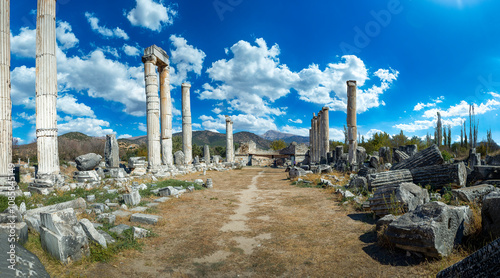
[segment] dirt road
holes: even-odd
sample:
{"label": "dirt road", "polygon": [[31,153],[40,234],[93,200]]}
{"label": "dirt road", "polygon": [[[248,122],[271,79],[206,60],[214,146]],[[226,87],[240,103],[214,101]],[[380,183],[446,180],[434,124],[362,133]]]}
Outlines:
{"label": "dirt road", "polygon": [[[425,262],[409,264],[404,253],[391,253],[377,246],[373,220],[370,214],[350,212],[337,202],[337,197],[324,189],[294,187],[287,180],[283,169],[259,168],[247,168],[224,172],[208,172],[206,176],[200,177],[199,173],[183,177],[187,180],[211,177],[214,182],[214,188],[183,195],[160,205],[158,214],[163,216],[163,221],[152,228],[158,236],[146,239],[143,251],[124,251],[109,263],[97,263],[87,267],[78,274],[91,277],[390,277],[435,276],[433,266]],[[125,218],[118,222],[127,223]]]}

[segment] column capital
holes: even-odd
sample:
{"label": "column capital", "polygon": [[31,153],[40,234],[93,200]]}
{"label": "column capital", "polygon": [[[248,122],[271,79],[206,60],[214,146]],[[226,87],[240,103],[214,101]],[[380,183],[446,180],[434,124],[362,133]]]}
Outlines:
{"label": "column capital", "polygon": [[168,73],[170,69],[169,65],[161,64],[162,65],[158,65],[158,72],[160,73],[164,71],[165,69]]}
{"label": "column capital", "polygon": [[347,86],[351,87],[355,87],[356,85],[356,81],[354,80],[350,80],[346,82],[347,84]]}
{"label": "column capital", "polygon": [[321,109],[324,111],[326,110],[327,112],[329,109],[329,107],[326,107],[326,106]]}
{"label": "column capital", "polygon": [[183,87],[190,88],[191,86],[191,84],[189,83],[183,83],[182,82],[181,87],[185,88]]}
{"label": "column capital", "polygon": [[142,62],[145,63],[151,63],[155,65],[156,65],[157,61],[157,60],[156,56],[152,55],[144,55],[142,58]]}

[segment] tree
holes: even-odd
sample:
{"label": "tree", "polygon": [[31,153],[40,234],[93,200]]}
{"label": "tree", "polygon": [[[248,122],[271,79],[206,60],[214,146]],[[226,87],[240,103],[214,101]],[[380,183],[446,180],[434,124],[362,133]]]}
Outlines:
{"label": "tree", "polygon": [[393,136],[393,141],[395,146],[402,146],[406,144],[408,140],[408,139],[404,134],[402,130],[401,130],[399,135],[397,135]]}
{"label": "tree", "polygon": [[448,126],[448,135],[447,137],[448,147],[452,148],[451,147],[451,126]]}
{"label": "tree", "polygon": [[344,126],[344,132],[343,130],[344,136],[344,145],[347,145],[348,143],[348,130],[344,124],[343,128]]}
{"label": "tree", "polygon": [[487,131],[487,153],[489,153],[490,152],[494,142],[492,138],[491,127],[490,130]]}
{"label": "tree", "polygon": [[464,146],[466,147],[468,146],[468,142],[466,128],[466,123],[465,120],[463,124],[464,134]]}
{"label": "tree", "polygon": [[287,144],[283,141],[285,140],[279,139],[281,140],[275,140],[270,144],[270,148],[274,150],[280,150],[287,147]]}

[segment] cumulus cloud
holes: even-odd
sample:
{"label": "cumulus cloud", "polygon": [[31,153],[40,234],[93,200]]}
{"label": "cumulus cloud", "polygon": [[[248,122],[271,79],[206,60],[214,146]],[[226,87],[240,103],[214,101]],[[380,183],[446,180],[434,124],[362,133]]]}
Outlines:
{"label": "cumulus cloud", "polygon": [[58,122],[58,130],[59,134],[64,134],[70,132],[80,132],[90,136],[106,136],[104,135],[115,133],[112,129],[107,129],[102,127],[109,127],[109,122],[93,118],[72,118],[64,122]]}
{"label": "cumulus cloud", "polygon": [[121,38],[125,40],[129,40],[129,37],[125,31],[118,27],[114,28],[115,29],[110,29],[104,26],[100,26],[99,23],[99,19],[92,14],[92,13],[87,12],[86,11],[85,16],[90,25],[92,30],[107,38]]}
{"label": "cumulus cloud", "polygon": [[29,27],[22,27],[19,34],[15,36],[11,35],[11,52],[15,55],[21,57],[35,58],[36,52],[36,29],[29,29]]}
{"label": "cumulus cloud", "polygon": [[436,99],[431,101],[431,102],[426,104],[422,103],[418,103],[414,108],[414,111],[419,111],[423,109],[423,108],[430,107],[437,107],[435,106],[439,103],[442,103],[442,101],[444,98],[444,96],[441,96]]}
{"label": "cumulus cloud", "polygon": [[[258,134],[261,134],[269,130],[277,130],[277,127],[274,123],[272,119],[258,117],[251,115],[239,114],[241,115],[232,115],[231,119],[233,122],[233,128],[236,130],[243,130],[251,132]],[[207,130],[217,130],[225,132],[226,125],[225,122],[225,115],[219,115],[215,118],[211,116],[202,115],[198,118],[202,121],[203,128]]]}
{"label": "cumulus cloud", "polygon": [[118,135],[117,139],[122,139],[131,138],[132,136],[128,134],[123,134],[119,136]]}
{"label": "cumulus cloud", "polygon": [[329,131],[329,136],[330,140],[340,141],[343,142],[345,138],[343,130],[338,129],[334,128],[330,128]]}
{"label": "cumulus cloud", "polygon": [[222,111],[222,109],[215,107],[217,108],[212,109],[212,112],[216,114],[220,114]]}
{"label": "cumulus cloud", "polygon": [[[425,111],[423,116],[426,118],[433,118],[437,117],[437,112],[441,112],[440,113],[442,117],[454,117],[458,116],[460,117],[469,115],[469,104],[463,99],[459,104],[451,106],[448,109],[444,110],[436,108]],[[474,105],[474,111],[476,115],[480,115],[493,110],[500,108],[500,101],[496,99],[489,99],[486,103],[482,103],[478,105]]]}
{"label": "cumulus cloud", "polygon": [[124,53],[129,56],[139,56],[141,53],[141,51],[136,47],[125,44],[122,49],[123,49]]}
{"label": "cumulus cloud", "polygon": [[189,72],[192,72],[199,76],[203,67],[203,63],[206,55],[203,51],[196,48],[188,44],[186,39],[175,35],[170,36],[171,45],[174,47],[170,49],[171,54],[170,59],[172,63],[171,72],[171,84],[176,86],[180,86],[184,82],[188,80],[187,76]]}
{"label": "cumulus cloud", "polygon": [[82,103],[78,103],[76,98],[72,95],[68,94],[64,94],[60,96],[59,96],[57,100],[57,110],[65,113],[66,114],[76,116],[84,116],[93,117],[95,116],[93,110],[88,106]]}
{"label": "cumulus cloud", "polygon": [[61,49],[68,49],[72,48],[77,45],[79,41],[76,37],[72,32],[72,28],[70,24],[67,22],[63,21],[59,21],[57,25],[56,31],[56,35],[57,39],[59,42]]}
{"label": "cumulus cloud", "polygon": [[365,135],[365,139],[369,139],[373,137],[374,134],[378,133],[382,133],[384,132],[378,129],[370,129]]}
{"label": "cumulus cloud", "polygon": [[286,125],[281,128],[281,130],[282,132],[296,135],[309,137],[309,129],[307,128],[299,128],[287,125]]}
{"label": "cumulus cloud", "polygon": [[23,105],[27,108],[35,108],[35,79],[36,71],[35,67],[28,68],[24,65],[13,69],[11,73],[11,97],[13,105]]}
{"label": "cumulus cloud", "polygon": [[140,131],[147,132],[147,127],[144,123],[140,122],[139,124],[138,122],[138,128]]}
{"label": "cumulus cloud", "polygon": [[177,11],[171,6],[165,7],[161,2],[159,3],[153,0],[136,0],[136,7],[124,14],[133,26],[139,26],[155,31],[160,32],[164,26],[168,26],[173,24],[173,18],[177,15]]}
{"label": "cumulus cloud", "polygon": [[202,99],[227,100],[230,109],[258,116],[271,114],[276,115],[283,115],[286,108],[272,108],[270,104],[289,93],[292,86],[299,78],[298,74],[294,73],[288,69],[287,65],[280,65],[278,57],[280,50],[277,44],[269,48],[264,40],[260,38],[255,41],[255,46],[245,41],[240,41],[233,45],[227,52],[233,54],[233,58],[229,60],[224,59],[214,62],[207,72],[209,76],[216,84],[215,86],[205,83],[199,97]]}
{"label": "cumulus cloud", "polygon": [[304,122],[300,119],[295,119],[297,120],[289,119],[288,120],[288,121],[294,123],[298,124],[302,124]]}

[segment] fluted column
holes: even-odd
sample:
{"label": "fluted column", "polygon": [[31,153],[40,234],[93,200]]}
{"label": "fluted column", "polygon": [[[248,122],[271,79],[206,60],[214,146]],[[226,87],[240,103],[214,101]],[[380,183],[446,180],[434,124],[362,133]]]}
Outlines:
{"label": "fluted column", "polygon": [[320,140],[319,135],[320,137],[320,127],[319,123],[320,119],[319,113],[318,115],[315,119],[315,143],[316,155],[315,161],[319,163],[320,161],[320,143],[319,145]]}
{"label": "fluted column", "polygon": [[309,130],[309,154],[310,162],[313,162],[313,154],[314,150],[313,143],[313,121],[311,118],[311,128]]}
{"label": "fluted column", "polygon": [[183,150],[185,157],[185,164],[191,164],[192,160],[192,124],[191,119],[190,96],[190,89],[191,85],[187,83],[182,83],[182,124],[183,146]]}
{"label": "fluted column", "polygon": [[158,169],[161,163],[160,130],[160,106],[158,94],[158,79],[156,71],[156,64],[157,58],[153,55],[146,55],[141,58],[144,64],[145,74],[146,94],[147,116],[147,127],[148,161],[148,171],[154,171]]}
{"label": "fluted column", "polygon": [[162,164],[170,166],[173,165],[172,144],[172,105],[170,89],[169,66],[159,66],[160,78],[160,99],[161,121],[161,142]]}
{"label": "fluted column", "polygon": [[319,162],[321,162],[321,158],[324,154],[323,155],[323,151],[324,153],[322,140],[323,136],[323,127],[323,112],[321,109],[318,113],[318,145],[319,151],[318,158]]}
{"label": "fluted column", "polygon": [[226,158],[227,162],[234,162],[234,154],[233,135],[233,123],[228,115],[227,117],[226,115]]}
{"label": "fluted column", "polygon": [[38,0],[37,15],[36,42],[36,125],[37,147],[38,169],[38,176],[43,177],[49,175],[58,175],[60,170],[59,166],[57,128],[57,111],[56,107],[57,97],[57,72],[56,49],[56,0]]}
{"label": "fluted column", "polygon": [[356,81],[347,81],[347,121],[348,131],[349,151],[348,162],[352,165],[356,164],[357,135],[356,114]]}
{"label": "fluted column", "polygon": [[8,185],[8,178],[11,174],[9,168],[12,158],[12,123],[11,112],[12,106],[11,102],[10,89],[10,37],[10,0],[0,0],[0,185]]}
{"label": "fluted column", "polygon": [[323,156],[327,157],[327,153],[330,151],[329,146],[329,108],[327,107],[323,107],[322,110],[322,131],[323,135],[322,139],[323,151]]}
{"label": "fluted column", "polygon": [[316,151],[317,153],[316,144],[316,126],[315,121],[316,123],[316,117],[315,113],[313,113],[313,117],[311,121],[312,137],[312,154],[311,158],[313,163],[317,162],[316,161]]}

